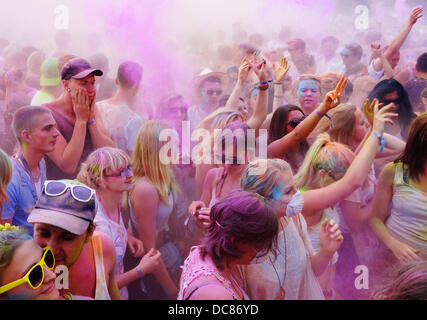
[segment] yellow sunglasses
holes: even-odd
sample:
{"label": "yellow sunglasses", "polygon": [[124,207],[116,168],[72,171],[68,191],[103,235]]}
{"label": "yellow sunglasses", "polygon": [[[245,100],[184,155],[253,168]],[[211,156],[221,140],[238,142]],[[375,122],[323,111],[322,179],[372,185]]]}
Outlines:
{"label": "yellow sunglasses", "polygon": [[28,283],[31,288],[35,289],[39,288],[42,284],[44,280],[44,265],[50,270],[54,269],[55,263],[55,258],[51,247],[47,247],[43,249],[44,253],[40,261],[31,268],[24,277],[5,285],[0,287],[0,295],[24,283]]}

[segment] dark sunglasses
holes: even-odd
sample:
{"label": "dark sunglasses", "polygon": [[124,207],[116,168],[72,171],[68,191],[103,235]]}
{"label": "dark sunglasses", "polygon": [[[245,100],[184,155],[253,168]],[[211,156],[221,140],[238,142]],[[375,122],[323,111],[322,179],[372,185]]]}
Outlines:
{"label": "dark sunglasses", "polygon": [[221,90],[209,90],[209,89],[205,91],[208,96],[211,96],[215,94],[215,95],[220,96],[222,96],[220,95],[224,92]]}
{"label": "dark sunglasses", "polygon": [[129,165],[128,167],[121,170],[117,173],[116,173],[109,175],[104,174],[104,177],[129,177],[131,174],[133,169],[133,165]]}
{"label": "dark sunglasses", "polygon": [[308,116],[304,115],[300,118],[296,118],[289,121],[288,124],[293,128],[295,128]]}
{"label": "dark sunglasses", "polygon": [[381,101],[384,105],[385,106],[389,105],[390,103],[399,104],[400,102],[400,98],[398,98],[393,100],[387,99],[381,100],[380,103]]}

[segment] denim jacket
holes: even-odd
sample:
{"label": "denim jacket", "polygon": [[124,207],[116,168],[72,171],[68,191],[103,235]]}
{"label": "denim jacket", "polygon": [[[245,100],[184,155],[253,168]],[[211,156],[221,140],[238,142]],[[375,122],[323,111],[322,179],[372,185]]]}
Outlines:
{"label": "denim jacket", "polygon": [[[17,158],[13,157],[12,159],[13,173],[11,181],[8,186],[6,193],[9,200],[6,201],[3,207],[3,212],[1,212],[1,219],[12,219],[12,225],[21,226],[26,228],[31,236],[33,235],[33,226],[29,223],[27,221],[28,216],[34,207],[38,199],[36,190],[31,178],[21,163]],[[41,175],[41,185],[43,186],[46,179],[46,166],[43,158],[39,164]]]}

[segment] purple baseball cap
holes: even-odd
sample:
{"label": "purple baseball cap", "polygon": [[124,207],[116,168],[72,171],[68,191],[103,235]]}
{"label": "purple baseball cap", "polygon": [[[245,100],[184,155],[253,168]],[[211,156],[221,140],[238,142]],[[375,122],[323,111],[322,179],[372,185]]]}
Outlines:
{"label": "purple baseball cap", "polygon": [[102,76],[103,72],[99,69],[92,68],[90,64],[86,60],[82,58],[78,57],[71,59],[63,65],[61,72],[61,80],[68,80],[72,78],[77,79],[81,79],[93,73],[96,76]]}
{"label": "purple baseball cap", "polygon": [[[45,187],[34,208],[29,215],[27,221],[32,224],[37,223],[43,223],[55,226],[77,235],[82,235],[87,229],[90,223],[94,221],[97,209],[96,197],[92,196],[90,200],[86,202],[84,202],[77,200],[73,197],[70,189],[57,196],[50,196],[46,194]],[[76,181],[64,180],[58,180],[66,183],[80,185],[90,189],[90,188]]]}

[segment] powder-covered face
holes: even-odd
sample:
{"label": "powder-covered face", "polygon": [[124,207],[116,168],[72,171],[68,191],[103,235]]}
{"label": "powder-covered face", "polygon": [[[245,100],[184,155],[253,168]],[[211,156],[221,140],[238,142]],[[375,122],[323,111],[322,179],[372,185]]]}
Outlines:
{"label": "powder-covered face", "polygon": [[303,109],[307,114],[311,113],[317,107],[319,103],[320,94],[319,85],[316,81],[308,79],[309,80],[304,80],[299,84],[297,92],[298,101]]}
{"label": "powder-covered face", "polygon": [[272,191],[271,198],[271,203],[275,211],[278,218],[285,217],[288,204],[291,200],[296,191],[294,179],[291,170],[283,172],[277,182]]}

